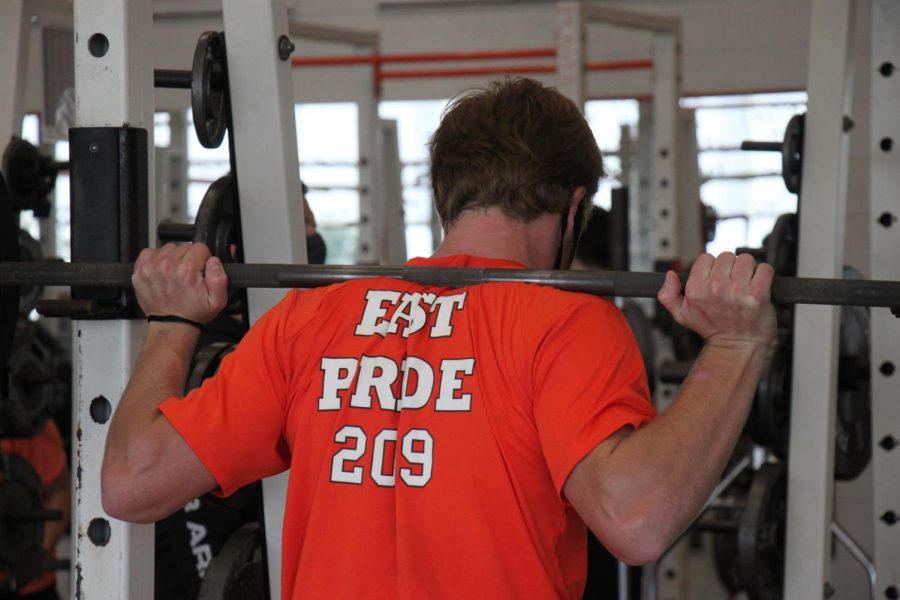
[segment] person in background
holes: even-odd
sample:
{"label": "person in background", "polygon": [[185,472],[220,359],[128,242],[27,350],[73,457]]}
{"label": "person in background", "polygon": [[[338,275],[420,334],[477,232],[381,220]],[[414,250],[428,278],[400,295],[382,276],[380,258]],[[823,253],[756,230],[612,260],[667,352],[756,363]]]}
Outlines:
{"label": "person in background", "polygon": [[320,265],[325,263],[327,255],[327,250],[325,242],[320,233],[318,233],[315,217],[306,198],[309,189],[307,185],[301,181],[302,192],[305,223],[305,229],[307,253],[307,263]]}
{"label": "person in background", "polygon": [[[42,430],[33,438],[0,438],[0,454],[19,456],[33,467],[40,479],[45,511],[59,511],[63,516],[59,519],[45,521],[42,547],[48,559],[54,559],[56,546],[69,527],[71,508],[71,486],[68,460],[58,428],[52,419],[48,419]],[[58,600],[56,589],[56,571],[49,570],[24,585],[16,592],[0,592],[0,600],[26,599],[31,600]],[[0,577],[6,577],[0,566]]]}

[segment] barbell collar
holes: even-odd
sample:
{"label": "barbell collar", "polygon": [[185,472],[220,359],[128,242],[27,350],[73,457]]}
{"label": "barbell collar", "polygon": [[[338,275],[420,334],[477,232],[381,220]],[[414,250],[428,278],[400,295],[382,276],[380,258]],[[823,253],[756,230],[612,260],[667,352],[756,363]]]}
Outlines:
{"label": "barbell collar", "polygon": [[[163,69],[154,69],[154,87],[168,89],[186,89],[190,90],[192,88],[193,74],[191,70]],[[225,81],[224,76],[220,73],[212,73],[211,85],[212,89],[221,90],[225,88]]]}
{"label": "barbell collar", "polygon": [[154,87],[158,88],[177,89],[191,89],[192,81],[192,72],[188,70],[154,69]]}
{"label": "barbell collar", "polygon": [[[431,267],[338,266],[269,264],[224,264],[231,286],[242,288],[313,288],[365,278],[382,277],[408,281],[430,286],[454,288],[489,283],[527,283],[550,286],[564,290],[604,296],[637,297],[655,298],[665,278],[664,273]],[[772,301],[779,304],[849,305],[883,307],[900,307],[900,282],[892,281],[775,277],[772,288]],[[130,287],[133,263],[64,263],[48,261],[44,262],[0,262],[0,285],[35,285],[96,287]],[[687,273],[678,275],[684,283]]]}
{"label": "barbell collar", "polygon": [[193,240],[195,229],[194,224],[189,224],[164,222],[157,225],[157,236],[159,240],[166,242],[189,242]]}
{"label": "barbell collar", "polygon": [[782,152],[782,142],[752,141],[743,141],[740,146],[740,150],[747,151],[761,151]]}

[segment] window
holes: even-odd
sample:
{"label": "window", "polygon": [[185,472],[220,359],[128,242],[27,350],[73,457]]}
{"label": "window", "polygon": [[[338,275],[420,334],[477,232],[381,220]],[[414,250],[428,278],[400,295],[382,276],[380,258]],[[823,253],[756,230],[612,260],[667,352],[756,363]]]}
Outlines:
{"label": "window", "polygon": [[154,115],[154,147],[168,147],[171,143],[171,118],[169,112],[156,112]]}
{"label": "window", "polygon": [[381,118],[397,120],[397,124],[400,160],[402,164],[401,178],[403,189],[407,253],[409,257],[422,256],[430,256],[440,240],[435,240],[433,233],[438,227],[433,227],[433,204],[428,159],[428,144],[430,139],[440,122],[440,117],[449,100],[437,100],[435,101],[400,101],[382,102],[379,111]]}
{"label": "window", "polygon": [[806,111],[806,93],[789,93],[687,98],[682,101],[682,106],[695,109],[701,178],[701,199],[717,211],[719,219],[714,240],[706,248],[714,254],[744,246],[759,248],[780,214],[797,211],[796,196],[786,190],[781,175],[781,157],[780,153],[740,151],[740,143],[745,140],[780,141],[790,117]]}
{"label": "window", "polygon": [[356,264],[360,214],[359,173],[359,140],[357,103],[342,103],[303,104],[295,106],[298,150],[301,180],[308,186],[307,200],[317,222],[317,230],[327,244],[327,263],[332,264]]}
{"label": "window", "polygon": [[195,218],[201,202],[210,184],[230,171],[229,154],[229,136],[227,132],[219,147],[210,149],[202,145],[194,132],[192,113],[189,109],[186,113],[185,127],[188,129],[187,138],[188,181],[187,200],[187,216],[191,221]]}
{"label": "window", "polygon": [[602,100],[587,102],[585,106],[585,116],[593,132],[604,159],[604,168],[608,176],[601,181],[594,203],[609,210],[611,203],[611,189],[629,184],[626,176],[623,182],[622,165],[622,152],[631,152],[631,148],[622,149],[622,127],[629,127],[632,136],[636,138],[639,113],[638,100]]}

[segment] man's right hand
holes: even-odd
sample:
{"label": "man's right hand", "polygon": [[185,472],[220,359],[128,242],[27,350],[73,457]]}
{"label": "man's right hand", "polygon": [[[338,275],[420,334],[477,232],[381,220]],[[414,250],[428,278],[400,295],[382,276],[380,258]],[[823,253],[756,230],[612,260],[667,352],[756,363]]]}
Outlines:
{"label": "man's right hand", "polygon": [[132,280],[141,308],[146,315],[172,315],[205,324],[218,315],[227,303],[227,277],[219,259],[213,256],[205,244],[180,245],[167,244],[160,249],[143,249],[136,262]]}
{"label": "man's right hand", "polygon": [[775,272],[769,264],[757,264],[749,253],[738,256],[725,252],[715,258],[709,254],[702,254],[694,263],[682,294],[681,282],[673,271],[668,272],[664,283],[658,294],[658,299],[678,323],[696,332],[710,345],[731,347],[751,344],[770,345],[776,334],[776,314],[769,295]]}

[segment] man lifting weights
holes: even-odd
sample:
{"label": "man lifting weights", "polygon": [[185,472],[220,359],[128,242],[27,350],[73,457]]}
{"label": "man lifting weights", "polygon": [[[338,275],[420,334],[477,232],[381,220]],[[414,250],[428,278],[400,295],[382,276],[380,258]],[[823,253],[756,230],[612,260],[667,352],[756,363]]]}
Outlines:
{"label": "man lifting weights", "polygon": [[[145,346],[111,424],[103,470],[103,506],[113,517],[136,522],[155,521],[207,490],[226,495],[247,483],[291,468],[284,522],[282,586],[284,598],[421,597],[580,598],[585,579],[585,524],[618,556],[629,564],[651,562],[691,523],[717,481],[742,427],[775,332],[775,313],[768,299],[774,271],[744,255],[699,256],[684,290],[674,273],[668,274],[658,297],[677,321],[703,336],[706,345],[673,405],[657,418],[650,403],[639,351],[619,310],[607,300],[531,284],[499,283],[451,289],[388,279],[359,280],[314,290],[294,290],[256,323],[213,378],[185,398],[178,398],[198,328],[225,306],[227,280],[220,263],[202,244],[143,251],[132,278],[149,323]],[[409,261],[414,266],[549,269],[570,264],[584,206],[589,206],[603,172],[600,151],[578,107],[557,92],[529,79],[514,79],[457,98],[447,110],[431,142],[432,185],[446,237],[432,257]]]}

